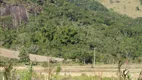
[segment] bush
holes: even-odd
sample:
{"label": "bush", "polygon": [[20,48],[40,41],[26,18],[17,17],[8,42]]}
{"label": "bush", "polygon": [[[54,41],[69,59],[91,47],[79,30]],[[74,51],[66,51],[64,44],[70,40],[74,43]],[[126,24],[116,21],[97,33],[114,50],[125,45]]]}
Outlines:
{"label": "bush", "polygon": [[137,5],[136,10],[139,11],[140,11],[140,9]]}
{"label": "bush", "polygon": [[22,49],[19,55],[20,59],[20,63],[21,62],[27,63],[28,61],[28,65],[30,61],[29,57],[29,54],[27,53],[25,49]]}
{"label": "bush", "polygon": [[139,0],[141,5],[142,5],[142,0]]}

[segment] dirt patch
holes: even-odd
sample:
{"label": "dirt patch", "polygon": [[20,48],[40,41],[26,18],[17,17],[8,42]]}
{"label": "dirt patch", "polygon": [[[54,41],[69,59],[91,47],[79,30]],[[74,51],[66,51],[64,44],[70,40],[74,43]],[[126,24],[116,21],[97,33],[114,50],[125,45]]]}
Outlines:
{"label": "dirt patch", "polygon": [[[51,60],[55,61],[60,62],[64,60],[63,58],[59,58],[46,56],[37,55],[33,54],[29,54],[30,59],[31,61],[44,62],[49,62],[47,61]],[[0,48],[0,56],[8,58],[10,58],[21,59],[18,57],[20,52],[18,51],[9,50],[9,49]]]}
{"label": "dirt patch", "polygon": [[[112,9],[117,12],[123,14],[125,14],[133,18],[142,17],[142,13],[141,15],[142,11],[142,5],[141,5],[139,0],[97,0],[109,9]],[[110,2],[113,1],[113,3]],[[118,1],[120,2],[117,2]]]}

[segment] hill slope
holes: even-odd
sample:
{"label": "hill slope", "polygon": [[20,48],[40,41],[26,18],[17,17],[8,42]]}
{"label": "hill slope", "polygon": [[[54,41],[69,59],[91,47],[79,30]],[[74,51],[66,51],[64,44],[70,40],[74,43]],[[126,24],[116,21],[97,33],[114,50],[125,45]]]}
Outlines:
{"label": "hill slope", "polygon": [[142,17],[142,5],[140,4],[140,0],[97,0],[109,9],[112,9],[117,12],[123,14],[125,14],[133,18]]}
{"label": "hill slope", "polygon": [[[29,57],[31,61],[43,62],[47,62],[51,60],[55,61],[59,61],[59,62],[63,61],[63,58],[57,58],[53,57],[43,56],[31,54],[29,54]],[[0,48],[0,55],[1,57],[10,58],[20,59],[19,56],[20,51],[19,53],[19,51],[15,51],[2,48]]]}
{"label": "hill slope", "polygon": [[[53,0],[54,2],[47,0],[44,4],[40,4],[36,1],[40,1],[38,0],[34,1],[29,3],[42,7],[42,12],[36,15],[31,14],[27,24],[23,24],[18,27],[15,29],[4,28],[0,27],[0,46],[12,49],[17,51],[21,50],[25,50],[25,54],[28,53],[43,55],[48,56],[62,57],[68,59],[66,58],[77,59],[83,63],[92,63],[94,48],[98,48],[96,50],[96,62],[111,63],[115,63],[119,60],[124,60],[128,59],[130,61],[135,62],[139,62],[139,64],[142,60],[142,53],[141,47],[142,49],[142,42],[141,44],[142,36],[141,38],[142,32],[142,22],[141,24],[142,18],[133,19],[129,17],[109,10],[97,1],[93,0]],[[30,2],[25,2],[22,4],[27,4]],[[27,0],[30,1],[32,0]]]}

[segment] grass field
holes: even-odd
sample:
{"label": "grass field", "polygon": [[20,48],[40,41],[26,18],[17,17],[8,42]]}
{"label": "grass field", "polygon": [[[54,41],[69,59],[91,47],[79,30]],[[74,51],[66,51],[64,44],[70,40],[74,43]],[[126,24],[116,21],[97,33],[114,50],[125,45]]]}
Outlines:
{"label": "grass field", "polygon": [[[117,77],[117,65],[96,65],[96,67],[95,68],[91,68],[91,66],[89,65],[87,66],[61,66],[62,69],[60,73],[59,74],[59,75],[64,77],[67,76],[65,77],[71,76],[77,78],[81,77],[79,76],[83,77],[85,77],[81,75],[84,75],[89,78],[89,76],[93,78],[93,76],[98,76],[102,78],[109,78],[107,77],[112,78]],[[129,65],[129,69],[130,73],[134,80],[136,80],[138,77],[142,67],[142,65],[138,64],[132,64],[134,65]],[[47,69],[49,68],[45,68],[40,66],[34,66],[33,69],[34,72],[38,74],[42,74],[42,76],[46,76],[48,75],[48,71]],[[27,69],[27,66],[21,66],[23,67],[18,66],[20,67],[14,67],[14,69],[16,69],[18,71],[22,71]],[[52,67],[53,73],[56,73],[56,65],[53,69]],[[125,65],[123,65],[122,70],[127,66]],[[1,66],[0,70],[2,71],[4,70]],[[91,80],[93,79],[89,79],[87,80]],[[112,80],[111,78],[110,80]]]}
{"label": "grass field", "polygon": [[[72,65],[66,66],[68,65],[64,66],[61,64],[60,64],[61,66],[61,70],[59,74],[60,78],[63,78],[61,79],[56,79],[59,80],[98,80],[96,79],[100,80],[100,78],[103,78],[103,80],[115,80],[117,78],[117,74],[118,68],[117,64],[107,64],[97,65],[93,68],[92,69],[92,65],[81,66],[79,65],[74,66]],[[49,70],[50,67],[52,71],[52,75],[53,74],[57,77],[55,74],[56,74],[56,71],[57,65],[56,65],[52,67],[46,66],[48,67],[38,66],[33,66],[32,71],[33,69],[34,73],[33,77],[38,76],[42,77],[42,76],[44,77],[39,79],[42,80],[46,80],[42,78],[47,78],[47,75],[48,77],[50,71]],[[127,68],[128,69],[129,69],[131,75],[134,80],[138,80],[137,79],[139,76],[139,74],[142,68],[142,65],[140,64],[126,64],[122,66],[122,71]],[[7,50],[9,49],[4,49],[0,48],[0,56],[6,57],[8,58],[12,58],[19,59],[18,56],[19,53],[17,51]],[[21,71],[26,71],[29,67],[26,65],[22,65],[24,66],[15,66],[13,67],[16,72],[16,74],[18,70],[19,73],[18,74],[25,75],[26,77],[28,73],[27,72],[23,72]],[[36,55],[37,60],[42,61],[44,61],[45,56],[40,56]],[[0,67],[0,71],[4,71],[4,68],[2,67]],[[1,77],[3,75],[1,74],[0,74]],[[27,79],[22,79],[25,80],[29,80]],[[31,57],[33,57],[32,55]],[[2,60],[1,58],[0,60]],[[43,62],[42,64],[44,64]],[[58,62],[57,64],[59,64]],[[36,80],[35,78],[34,80]]]}
{"label": "grass field", "polygon": [[[142,5],[140,4],[140,0],[98,0],[99,2],[103,4],[103,5],[109,9],[112,9],[117,12],[123,14],[125,14],[133,18],[142,17],[142,13],[141,15],[142,11]],[[138,7],[139,10],[137,10]]]}

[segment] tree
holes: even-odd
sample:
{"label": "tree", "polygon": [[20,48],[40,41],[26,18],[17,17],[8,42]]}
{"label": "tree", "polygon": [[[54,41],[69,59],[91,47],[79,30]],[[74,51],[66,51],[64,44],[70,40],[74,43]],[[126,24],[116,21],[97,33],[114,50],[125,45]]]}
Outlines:
{"label": "tree", "polygon": [[25,63],[30,62],[29,55],[24,48],[23,48],[20,53],[19,55],[20,59],[20,62],[24,62]]}

